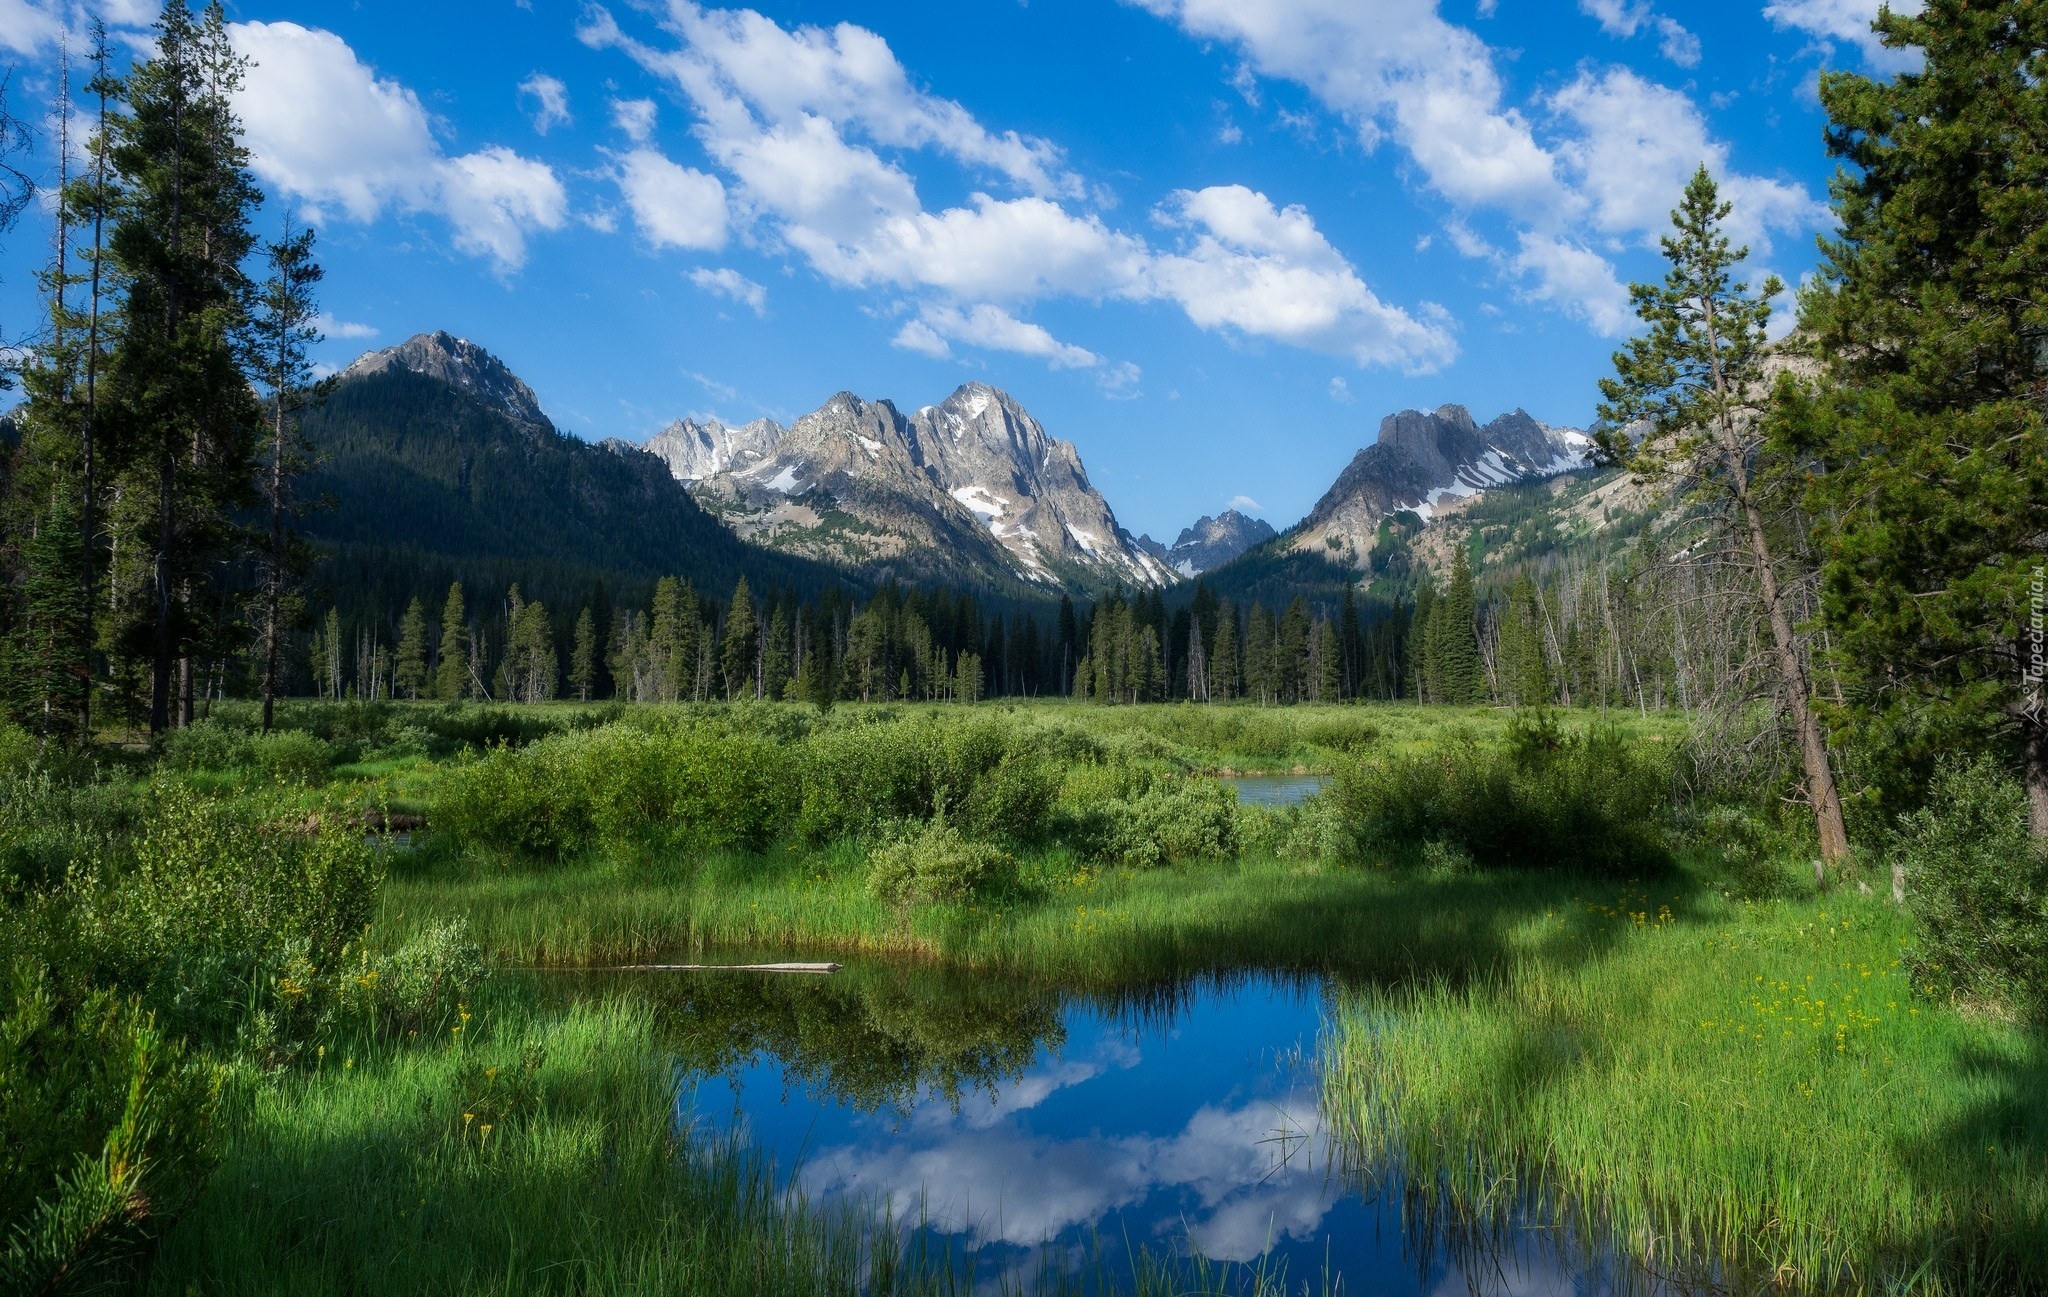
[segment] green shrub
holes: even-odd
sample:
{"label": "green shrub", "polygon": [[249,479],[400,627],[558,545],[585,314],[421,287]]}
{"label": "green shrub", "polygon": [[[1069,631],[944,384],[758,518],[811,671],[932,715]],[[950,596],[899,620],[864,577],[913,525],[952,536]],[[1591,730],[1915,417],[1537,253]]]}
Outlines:
{"label": "green shrub", "polygon": [[1013,887],[1016,880],[1016,861],[994,845],[965,837],[940,814],[915,832],[879,847],[871,853],[867,883],[869,892],[882,901],[899,906],[914,903],[961,903]]}
{"label": "green shrub", "polygon": [[1238,850],[1238,805],[1234,790],[1208,779],[1159,777],[1141,795],[1097,803],[1076,815],[1070,831],[1087,853],[1097,858],[1134,867],[1153,867],[1186,860],[1235,856]]}
{"label": "green shrub", "polygon": [[1329,792],[1365,847],[1408,852],[1430,842],[1455,843],[1484,864],[1569,868],[1624,875],[1662,868],[1670,862],[1663,830],[1668,808],[1669,775],[1660,761],[1635,750],[1618,731],[1598,727],[1570,734],[1535,727],[1507,752],[1484,749],[1469,740],[1454,741],[1419,755],[1363,761],[1340,769]]}
{"label": "green shrub", "polygon": [[796,831],[812,842],[872,831],[894,821],[925,818],[944,811],[974,834],[1031,841],[1047,831],[1061,778],[1058,753],[1073,747],[1072,737],[1057,731],[1026,729],[992,716],[924,716],[864,725],[849,725],[815,732],[799,746],[800,803]]}
{"label": "green shrub", "polygon": [[1421,865],[1425,876],[1435,881],[1450,881],[1469,875],[1475,867],[1475,862],[1463,846],[1455,842],[1432,841],[1424,844],[1421,853]]}
{"label": "green shrub", "polygon": [[1904,818],[1888,847],[1905,866],[1908,904],[1918,927],[1919,943],[1907,961],[1917,986],[1934,997],[1992,1004],[2028,1019],[2048,1018],[2048,853],[2027,834],[2027,791],[1987,756],[1966,764],[1951,761],[1937,771],[1927,807]]}
{"label": "green shrub", "polygon": [[1737,900],[1762,901],[1783,897],[1792,891],[1792,880],[1785,863],[1795,847],[1785,834],[1748,808],[1722,805],[1701,810],[1691,829],[1692,836],[1710,851],[1719,869],[1726,894]]}
{"label": "green shrub", "polygon": [[122,989],[156,1011],[165,1031],[209,1042],[229,1038],[251,1010],[291,992],[278,981],[294,959],[324,970],[334,966],[370,920],[380,879],[376,854],[340,816],[311,834],[256,822],[225,803],[162,789],[134,841],[129,861],[102,862],[71,880],[78,947],[89,962],[91,984]]}
{"label": "green shrub", "polygon": [[433,824],[456,842],[552,857],[612,841],[709,849],[761,846],[788,820],[794,795],[786,751],[771,742],[702,725],[656,731],[610,724],[602,728],[555,735],[520,750],[500,745],[444,774],[434,794]]}
{"label": "green shrub", "polygon": [[248,741],[248,749],[255,765],[267,775],[289,781],[316,783],[324,780],[335,760],[336,752],[328,743],[305,731],[280,729]]}
{"label": "green shrub", "polygon": [[251,765],[255,759],[250,734],[221,719],[208,718],[169,732],[164,739],[163,764],[173,769],[225,772]]}

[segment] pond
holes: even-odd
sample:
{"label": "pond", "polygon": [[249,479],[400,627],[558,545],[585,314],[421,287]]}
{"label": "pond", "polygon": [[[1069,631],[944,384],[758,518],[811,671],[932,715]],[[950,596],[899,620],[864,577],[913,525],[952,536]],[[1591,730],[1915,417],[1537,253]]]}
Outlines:
{"label": "pond", "polygon": [[640,975],[630,984],[654,1001],[684,1069],[677,1121],[704,1136],[736,1135],[770,1159],[779,1183],[800,1188],[809,1200],[882,1206],[927,1254],[942,1249],[984,1284],[1027,1281],[1044,1267],[1129,1276],[1130,1250],[1249,1266],[1295,1290],[1323,1291],[1325,1279],[1352,1293],[1562,1294],[1657,1291],[1644,1275],[1588,1257],[1560,1232],[1518,1220],[1477,1235],[1431,1228],[1442,1214],[1417,1210],[1395,1174],[1347,1174],[1319,1115],[1315,1050],[1329,990],[1322,980],[1249,976],[1186,982],[1118,995],[1079,993],[1044,984],[876,962],[853,964],[831,977],[728,973]]}
{"label": "pond", "polygon": [[1330,777],[1325,775],[1250,775],[1219,778],[1218,782],[1235,789],[1242,803],[1271,807],[1284,807],[1297,804],[1316,794],[1330,783]]}

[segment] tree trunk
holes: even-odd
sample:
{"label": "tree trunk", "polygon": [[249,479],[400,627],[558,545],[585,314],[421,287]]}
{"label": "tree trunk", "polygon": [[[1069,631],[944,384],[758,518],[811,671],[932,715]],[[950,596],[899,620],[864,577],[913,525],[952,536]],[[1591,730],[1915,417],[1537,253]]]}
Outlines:
{"label": "tree trunk", "polygon": [[[1811,708],[1807,678],[1773,567],[1763,518],[1744,491],[1741,502],[1751,554],[1757,563],[1773,639],[1773,647],[1781,682],[1794,723],[1808,794],[1814,808],[1822,865],[1839,869],[1850,862],[1850,853],[1840,801],[1826,747],[1818,722]],[[1817,881],[1826,882],[1824,870],[1817,866]]]}
{"label": "tree trunk", "polygon": [[154,625],[150,717],[149,723],[152,736],[169,729],[172,681],[175,657],[171,576],[172,549],[174,542],[172,498],[175,482],[175,465],[172,453],[167,446],[162,452],[159,469],[158,534],[153,576],[156,608]]}
{"label": "tree trunk", "polygon": [[2030,716],[2025,720],[2024,759],[2024,774],[2029,796],[2029,829],[2036,842],[2048,842],[2048,723]]}

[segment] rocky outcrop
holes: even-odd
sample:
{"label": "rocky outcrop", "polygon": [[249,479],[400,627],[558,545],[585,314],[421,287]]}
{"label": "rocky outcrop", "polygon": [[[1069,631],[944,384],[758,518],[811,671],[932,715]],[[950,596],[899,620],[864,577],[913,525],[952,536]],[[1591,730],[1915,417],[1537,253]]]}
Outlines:
{"label": "rocky outcrop", "polygon": [[989,385],[970,382],[939,403],[905,415],[887,400],[869,401],[844,391],[773,437],[765,420],[734,431],[715,424],[678,424],[649,444],[706,508],[754,543],[863,568],[885,567],[919,578],[1021,581],[1045,587],[1101,585],[1107,581],[1156,587],[1172,580],[1172,573],[1125,532],[1090,481],[1073,444],[1051,437],[1012,397]]}
{"label": "rocky outcrop", "polygon": [[1444,405],[1433,412],[1403,411],[1382,420],[1377,443],[1360,451],[1293,534],[1290,548],[1340,555],[1356,565],[1372,550],[1382,518],[1406,510],[1426,520],[1435,512],[1495,486],[1545,477],[1584,466],[1590,440],[1581,430],[1547,426],[1518,409],[1480,426],[1464,406]]}
{"label": "rocky outcrop", "polygon": [[1276,535],[1271,525],[1233,509],[1215,517],[1204,516],[1182,531],[1172,546],[1161,545],[1147,537],[1139,537],[1139,544],[1184,578],[1191,578],[1221,566]]}
{"label": "rocky outcrop", "polygon": [[484,403],[534,431],[555,431],[534,393],[509,367],[478,345],[442,331],[419,334],[394,347],[366,353],[341,372],[340,379],[367,377],[396,368],[439,380]]}

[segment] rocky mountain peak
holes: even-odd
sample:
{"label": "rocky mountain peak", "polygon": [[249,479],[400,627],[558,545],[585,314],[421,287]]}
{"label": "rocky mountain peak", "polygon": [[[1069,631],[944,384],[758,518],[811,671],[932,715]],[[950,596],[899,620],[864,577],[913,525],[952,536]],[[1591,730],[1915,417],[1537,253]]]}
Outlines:
{"label": "rocky mountain peak", "polygon": [[518,422],[540,429],[554,429],[532,390],[498,358],[474,343],[439,330],[417,335],[394,347],[365,353],[343,371],[343,377],[363,377],[395,368],[434,378],[489,403]]}
{"label": "rocky mountain peak", "polygon": [[1498,485],[1544,477],[1582,467],[1589,438],[1578,429],[1549,427],[1518,408],[1479,426],[1465,407],[1449,403],[1431,412],[1404,410],[1383,418],[1376,443],[1360,451],[1296,531],[1293,549],[1342,552],[1356,563],[1373,548],[1381,518],[1407,509],[1428,520],[1433,512]]}
{"label": "rocky mountain peak", "polygon": [[770,419],[760,418],[734,429],[714,418],[697,419],[685,418],[676,420],[647,442],[644,449],[662,459],[678,482],[690,483],[730,469],[749,467],[769,453],[787,430]]}
{"label": "rocky mountain peak", "polygon": [[702,502],[744,535],[761,543],[863,566],[886,564],[937,574],[995,576],[1055,587],[1080,578],[1157,586],[1172,579],[1166,566],[1136,546],[1090,483],[1072,444],[1052,438],[1013,397],[987,383],[972,382],[905,417],[893,403],[841,391],[775,438],[729,438],[734,449],[722,453],[720,436],[679,429],[670,441],[689,443],[689,453],[665,453],[666,459]]}

